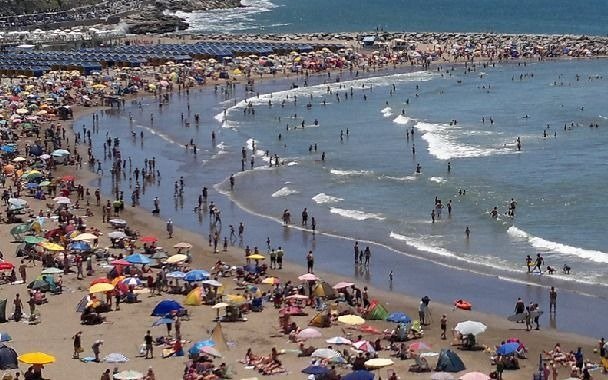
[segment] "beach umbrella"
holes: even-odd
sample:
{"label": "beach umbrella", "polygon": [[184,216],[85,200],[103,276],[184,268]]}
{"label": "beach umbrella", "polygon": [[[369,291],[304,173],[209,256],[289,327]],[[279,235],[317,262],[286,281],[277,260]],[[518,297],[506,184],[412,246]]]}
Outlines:
{"label": "beach umbrella", "polygon": [[132,263],[123,259],[118,259],[120,260],[114,260],[110,262],[111,265],[116,266],[128,266],[133,265]]}
{"label": "beach umbrella", "polygon": [[65,250],[65,248],[59,244],[47,242],[44,242],[39,245],[46,250],[53,251],[61,251]]}
{"label": "beach umbrella", "polygon": [[99,283],[92,285],[89,289],[89,293],[103,293],[114,290],[114,285],[113,285],[109,283]]}
{"label": "beach umbrella", "polygon": [[14,266],[13,264],[9,262],[3,262],[5,261],[1,262],[0,263],[0,270],[11,270],[15,267]]}
{"label": "beach umbrella", "polygon": [[463,380],[489,380],[490,378],[489,376],[483,373],[479,372],[470,372],[463,375],[458,379]]}
{"label": "beach umbrella", "polygon": [[268,277],[263,280],[262,279],[262,284],[268,284],[273,285],[280,284],[281,280],[275,277]]}
{"label": "beach umbrella", "polygon": [[158,241],[158,240],[156,237],[149,235],[148,236],[144,236],[139,239],[141,242],[146,243],[154,243]]}
{"label": "beach umbrella", "polygon": [[192,270],[188,272],[187,272],[183,279],[187,281],[202,281],[208,279],[210,275],[208,271],[202,270]]}
{"label": "beach umbrella", "polygon": [[27,160],[24,157],[18,156],[16,157],[11,161],[16,162],[22,162]]}
{"label": "beach umbrella", "polygon": [[303,340],[322,337],[322,335],[317,329],[311,328],[307,328],[302,330],[295,336],[298,338]]}
{"label": "beach umbrella", "polygon": [[256,260],[265,260],[265,256],[258,254],[254,254],[246,257],[247,259]]}
{"label": "beach umbrella", "polygon": [[188,351],[191,354],[195,354],[200,353],[203,348],[206,347],[211,347],[216,345],[216,344],[213,340],[209,339],[196,342],[193,345]]}
{"label": "beach umbrella", "polygon": [[142,285],[142,281],[138,278],[134,277],[130,277],[121,281],[121,283],[125,284],[127,286],[140,286]]}
{"label": "beach umbrella", "polygon": [[123,219],[122,219],[114,218],[116,219],[112,219],[108,222],[114,226],[126,226],[127,222]]}
{"label": "beach umbrella", "polygon": [[453,380],[454,378],[454,377],[451,373],[443,372],[436,372],[431,375],[431,380]]}
{"label": "beach umbrella", "polygon": [[167,314],[181,310],[185,309],[181,304],[174,300],[168,299],[159,302],[154,308],[151,314],[153,316],[164,316]]}
{"label": "beach umbrella", "polygon": [[340,336],[336,336],[326,340],[327,343],[332,344],[343,345],[341,344],[348,345],[352,344],[352,341],[346,338]]}
{"label": "beach umbrella", "polygon": [[151,257],[152,259],[159,260],[163,260],[167,258],[168,256],[165,251],[160,250],[158,251],[156,251]]}
{"label": "beach umbrella", "polygon": [[94,234],[90,233],[82,233],[71,240],[76,241],[83,241],[94,240],[98,239],[98,236]]}
{"label": "beach umbrella", "polygon": [[124,363],[130,361],[127,357],[120,353],[111,353],[104,357],[103,361],[107,362],[108,363]]}
{"label": "beach umbrella", "polygon": [[333,286],[333,289],[337,290],[349,287],[353,285],[354,285],[354,283],[346,282],[338,282],[337,284]]}
{"label": "beach umbrella", "polygon": [[135,253],[126,257],[125,260],[132,264],[149,264],[151,263],[151,259],[139,253]]}
{"label": "beach umbrella", "polygon": [[175,278],[179,279],[180,278],[184,278],[186,274],[186,273],[179,271],[173,271],[168,273],[167,273],[166,277],[171,278]]}
{"label": "beach umbrella", "polygon": [[49,275],[60,274],[64,273],[64,271],[58,268],[54,267],[50,267],[46,268],[41,271],[41,275]]}
{"label": "beach umbrella", "polygon": [[176,244],[172,247],[175,248],[179,249],[186,248],[184,249],[192,248],[192,244],[185,242],[180,242]]}
{"label": "beach umbrella", "polygon": [[506,343],[499,346],[496,352],[497,354],[504,355],[509,355],[514,354],[518,350],[521,345],[520,343],[516,342],[509,342],[511,343]]}
{"label": "beach umbrella", "polygon": [[21,362],[27,364],[39,364],[41,365],[53,363],[56,361],[55,357],[41,352],[31,352],[19,356],[18,359]]}
{"label": "beach umbrella", "polygon": [[23,241],[29,244],[37,244],[47,241],[44,238],[35,236],[26,236]]}
{"label": "beach umbrella", "polygon": [[205,346],[201,348],[200,352],[216,357],[220,358],[222,355],[215,347],[209,346]]}
{"label": "beach umbrella", "polygon": [[154,327],[172,323],[175,321],[171,318],[167,317],[162,317],[155,321],[154,321],[152,326],[154,326]]}
{"label": "beach umbrella", "polygon": [[27,205],[27,201],[23,199],[19,198],[10,198],[8,201],[9,205],[20,208],[24,207]]}
{"label": "beach umbrella", "polygon": [[37,290],[44,292],[48,291],[50,288],[50,284],[46,281],[41,279],[37,279],[37,280],[31,282],[27,287],[28,289]]}
{"label": "beach umbrella", "polygon": [[474,334],[472,335],[477,335],[486,331],[487,327],[486,325],[480,322],[467,320],[467,321],[458,323],[454,329],[463,335]]}
{"label": "beach umbrella", "polygon": [[208,280],[206,280],[202,281],[202,284],[207,285],[213,287],[219,287],[223,286],[223,284],[216,280],[212,279]]}
{"label": "beach umbrella", "polygon": [[143,378],[143,374],[139,372],[132,370],[126,370],[120,372],[113,375],[113,378],[117,380],[139,380]]}
{"label": "beach umbrella", "polygon": [[185,261],[189,258],[186,255],[182,254],[177,254],[170,257],[166,260],[167,263],[172,264],[178,263],[181,262]]}
{"label": "beach umbrella", "polygon": [[90,286],[101,283],[106,283],[108,284],[112,282],[106,277],[99,277],[94,279],[90,282]]}
{"label": "beach umbrella", "polygon": [[0,342],[4,342],[11,341],[12,339],[12,338],[8,333],[4,332],[0,332]]}
{"label": "beach umbrella", "polygon": [[218,309],[225,308],[229,306],[231,306],[227,303],[221,302],[216,304],[211,307],[213,309]]}
{"label": "beach umbrella", "polygon": [[353,372],[352,372],[341,377],[342,380],[372,380],[374,379],[374,375],[372,372],[364,370],[358,370]]}
{"label": "beach umbrella", "polygon": [[410,344],[409,347],[412,350],[430,350],[431,348],[429,345],[424,342],[419,341]]}
{"label": "beach umbrella", "polygon": [[307,300],[309,297],[305,295],[298,294],[294,294],[286,297],[287,300]]}
{"label": "beach umbrella", "polygon": [[389,366],[394,364],[394,363],[391,359],[383,358],[373,358],[375,359],[370,359],[365,362],[364,365],[369,368],[376,369],[377,369]]}
{"label": "beach umbrella", "polygon": [[338,317],[338,321],[344,323],[348,325],[360,325],[365,323],[365,321],[362,317],[355,315],[343,315],[345,316],[340,316]]}
{"label": "beach umbrella", "polygon": [[311,356],[323,359],[329,359],[334,357],[341,356],[341,354],[335,350],[327,348],[319,348],[321,349],[316,349],[312,354]]}
{"label": "beach umbrella", "polygon": [[41,158],[39,159],[46,160],[52,157],[51,156],[51,155],[44,153],[46,154],[43,154],[39,156]]}
{"label": "beach umbrella", "polygon": [[311,273],[306,273],[308,274],[304,274],[298,277],[299,280],[304,281],[315,281],[319,279],[317,276]]}
{"label": "beach umbrella", "polygon": [[112,239],[122,239],[127,237],[127,235],[122,231],[115,231],[108,233],[108,235],[107,236]]}
{"label": "beach umbrella", "polygon": [[85,241],[75,241],[69,245],[69,248],[76,251],[87,251],[91,250],[91,248],[89,244]]}
{"label": "beach umbrella", "polygon": [[404,313],[400,312],[393,312],[385,319],[390,322],[401,323],[408,323],[412,322],[411,318]]}
{"label": "beach umbrella", "polygon": [[317,376],[321,376],[327,374],[330,370],[330,369],[324,366],[320,366],[312,365],[302,369],[302,371],[300,372],[307,374]]}
{"label": "beach umbrella", "polygon": [[353,343],[353,347],[358,350],[361,351],[368,353],[374,353],[375,351],[374,347],[373,346],[369,341],[365,340],[363,340]]}
{"label": "beach umbrella", "polygon": [[230,305],[228,306],[237,305],[235,306],[241,305],[247,302],[246,298],[242,295],[236,294],[231,294],[227,296],[226,295],[225,299]]}
{"label": "beach umbrella", "polygon": [[70,204],[71,202],[70,198],[66,197],[56,197],[52,199],[58,204]]}

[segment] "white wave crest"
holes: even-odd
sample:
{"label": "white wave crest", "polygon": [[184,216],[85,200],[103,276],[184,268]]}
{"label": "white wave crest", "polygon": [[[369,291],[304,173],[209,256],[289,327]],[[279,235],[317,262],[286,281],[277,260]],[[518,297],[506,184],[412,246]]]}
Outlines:
{"label": "white wave crest", "polygon": [[331,207],[330,212],[334,214],[337,214],[343,217],[360,221],[368,220],[369,219],[382,220],[386,219],[380,214],[376,213],[368,213],[358,210],[353,210],[343,209]]}
{"label": "white wave crest", "polygon": [[430,181],[437,183],[444,183],[448,181],[445,178],[441,177],[430,177],[429,180]]}
{"label": "white wave crest", "polygon": [[368,175],[373,173],[372,171],[364,170],[345,170],[331,169],[330,172],[331,174],[339,176],[359,176]]}
{"label": "white wave crest", "polygon": [[596,250],[591,250],[578,247],[575,247],[560,243],[551,241],[529,234],[529,233],[514,226],[512,226],[506,231],[509,235],[515,238],[526,241],[538,250],[559,253],[570,255],[600,263],[608,263],[608,253]]}
{"label": "white wave crest", "polygon": [[387,118],[393,115],[391,107],[386,107],[382,109],[381,112],[383,116],[383,117]]}
{"label": "white wave crest", "polygon": [[464,144],[458,141],[458,133],[461,129],[456,126],[451,126],[447,124],[436,124],[423,122],[419,122],[415,124],[416,129],[423,132],[422,138],[428,143],[428,150],[430,154],[441,160],[447,160],[455,158],[460,158],[483,157],[500,154],[509,154],[514,153],[514,149],[507,147],[482,147]]}
{"label": "white wave crest", "polygon": [[320,193],[311,198],[313,199],[312,200],[318,204],[335,203],[343,200],[343,198],[335,197],[328,195],[324,193]]}
{"label": "white wave crest", "polygon": [[406,176],[402,177],[390,176],[382,175],[384,176],[379,176],[378,179],[381,180],[387,179],[390,180],[403,182],[408,181],[413,181],[417,179],[417,177],[415,176]]}
{"label": "white wave crest", "polygon": [[288,196],[288,195],[300,193],[297,190],[291,189],[287,187],[282,187],[282,188],[276,191],[271,195],[273,198],[284,197]]}
{"label": "white wave crest", "polygon": [[440,247],[433,246],[419,239],[410,238],[403,235],[391,232],[389,236],[396,240],[402,241],[414,248],[421,251],[424,251],[447,257],[455,258],[456,256],[454,253],[444,248]]}
{"label": "white wave crest", "polygon": [[400,114],[394,119],[393,120],[394,123],[401,125],[405,125],[411,122],[415,122],[416,120],[412,118]]}

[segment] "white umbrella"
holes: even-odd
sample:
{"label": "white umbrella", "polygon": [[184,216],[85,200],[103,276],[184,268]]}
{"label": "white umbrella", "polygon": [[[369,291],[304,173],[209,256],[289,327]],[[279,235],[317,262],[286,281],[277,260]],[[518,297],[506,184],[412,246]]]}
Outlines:
{"label": "white umbrella", "polygon": [[122,283],[128,286],[140,286],[142,283],[140,279],[135,277],[130,277],[123,280],[122,279]]}
{"label": "white umbrella", "polygon": [[139,380],[143,378],[143,374],[133,370],[128,370],[117,373],[113,377],[114,379],[119,380]]}
{"label": "white umbrella", "polygon": [[114,239],[120,239],[125,238],[128,236],[122,231],[113,231],[108,234],[108,237]]}
{"label": "white umbrella", "polygon": [[202,281],[202,284],[208,285],[212,287],[220,287],[223,285],[219,281],[211,279],[210,280],[206,280]]}
{"label": "white umbrella", "polygon": [[436,372],[431,375],[431,380],[453,380],[454,378],[455,377],[451,374],[446,372]]}
{"label": "white umbrella", "polygon": [[337,345],[343,344],[348,345],[352,344],[352,341],[346,338],[340,336],[336,336],[326,340],[327,343],[332,344],[339,344]]}
{"label": "white umbrella", "polygon": [[46,275],[59,274],[64,273],[64,271],[58,268],[54,267],[49,267],[42,270],[41,275]]}
{"label": "white umbrella", "polygon": [[52,199],[59,204],[70,204],[71,202],[71,200],[67,197],[56,197]]}
{"label": "white umbrella", "polygon": [[312,353],[312,357],[317,357],[323,359],[328,359],[336,357],[341,356],[340,353],[332,349],[324,348],[320,348],[322,349],[317,349]]}
{"label": "white umbrella", "polygon": [[486,331],[487,327],[486,325],[480,322],[474,321],[470,321],[461,322],[456,325],[454,329],[463,335],[473,334],[475,336]]}
{"label": "white umbrella", "polygon": [[212,306],[211,308],[214,309],[227,308],[225,307],[231,306],[229,304],[222,302],[223,303],[218,303]]}
{"label": "white umbrella", "polygon": [[82,233],[71,240],[78,241],[85,241],[98,239],[98,236],[91,233]]}

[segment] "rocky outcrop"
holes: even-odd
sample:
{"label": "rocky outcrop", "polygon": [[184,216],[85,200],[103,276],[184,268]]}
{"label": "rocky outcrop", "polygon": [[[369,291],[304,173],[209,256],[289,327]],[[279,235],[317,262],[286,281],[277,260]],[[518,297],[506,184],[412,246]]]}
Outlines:
{"label": "rocky outcrop", "polygon": [[204,11],[212,9],[221,9],[242,7],[240,0],[156,0],[156,5],[158,9],[162,9],[172,11],[194,12],[195,11]]}
{"label": "rocky outcrop", "polygon": [[142,12],[130,15],[124,20],[128,26],[129,33],[140,34],[145,34],[150,33],[154,34],[161,33],[169,33],[174,32],[177,30],[184,30],[188,28],[189,24],[184,21],[179,17],[163,14],[162,10],[154,9],[148,9]]}

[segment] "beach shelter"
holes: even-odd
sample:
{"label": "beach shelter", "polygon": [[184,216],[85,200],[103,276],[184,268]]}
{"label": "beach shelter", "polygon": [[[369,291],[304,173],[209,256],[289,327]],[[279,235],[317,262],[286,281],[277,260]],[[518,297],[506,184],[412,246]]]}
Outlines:
{"label": "beach shelter", "polygon": [[5,323],[7,322],[6,315],[6,309],[7,301],[6,299],[2,299],[1,301],[0,299],[0,323]]}
{"label": "beach shelter", "polygon": [[315,296],[320,297],[325,297],[329,299],[333,299],[335,296],[335,292],[333,288],[326,282],[317,282],[317,283],[313,289],[313,292]]}
{"label": "beach shelter", "polygon": [[370,320],[384,320],[388,318],[389,314],[385,307],[379,303],[375,300],[372,300],[368,309],[364,316],[365,319]]}
{"label": "beach shelter", "polygon": [[18,369],[18,359],[17,354],[14,349],[10,347],[5,345],[4,343],[0,343],[0,370],[14,369]]}
{"label": "beach shelter", "polygon": [[161,301],[156,305],[151,314],[153,316],[163,316],[171,313],[175,311],[183,310],[185,308],[180,304],[174,300],[169,299]]}
{"label": "beach shelter", "polygon": [[186,305],[193,306],[197,306],[202,305],[204,298],[204,289],[201,287],[197,286],[189,292],[187,296],[185,297],[184,304]]}
{"label": "beach shelter", "polygon": [[412,322],[411,318],[404,313],[400,312],[394,312],[390,314],[389,314],[386,320],[390,322],[401,323],[408,323]]}
{"label": "beach shelter", "polygon": [[457,354],[452,351],[448,349],[442,349],[438,356],[437,363],[435,370],[436,371],[453,373],[462,371],[465,369],[465,365]]}
{"label": "beach shelter", "polygon": [[187,281],[202,281],[208,279],[210,276],[209,272],[208,272],[204,270],[192,270],[188,272],[187,272],[183,279]]}
{"label": "beach shelter", "polygon": [[211,340],[216,343],[214,346],[223,351],[225,351],[229,350],[229,347],[226,340],[224,335],[223,332],[222,326],[220,322],[217,322],[215,327],[213,329],[211,335]]}

